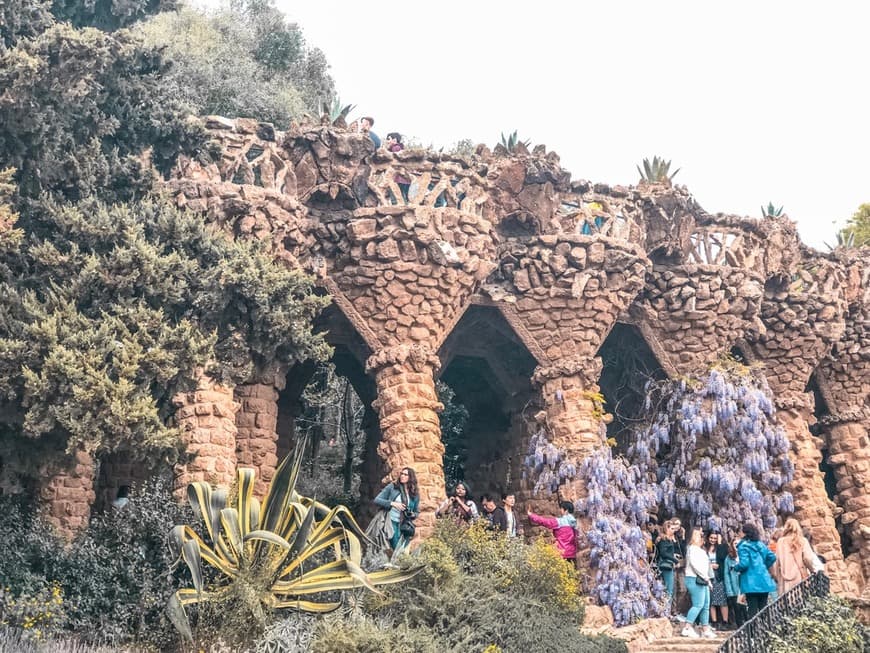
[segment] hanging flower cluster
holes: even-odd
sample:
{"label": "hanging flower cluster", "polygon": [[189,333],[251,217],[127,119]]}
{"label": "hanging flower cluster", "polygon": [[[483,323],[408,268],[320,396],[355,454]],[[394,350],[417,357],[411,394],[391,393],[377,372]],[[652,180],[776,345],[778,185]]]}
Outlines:
{"label": "hanging flower cluster", "polygon": [[656,507],[658,496],[653,485],[641,478],[637,467],[628,465],[625,459],[613,456],[611,447],[602,447],[581,464],[580,477],[586,481],[587,496],[576,503],[578,513],[585,515],[591,523],[585,537],[590,548],[590,558],[595,574],[591,593],[601,603],[611,607],[616,625],[628,625],[642,618],[666,615],[667,603],[664,586],[654,575],[648,562],[647,539],[644,527],[648,522],[650,511]]}
{"label": "hanging flower cluster", "polygon": [[792,479],[794,469],[788,454],[790,446],[783,430],[775,422],[775,411],[765,379],[748,367],[731,364],[712,369],[702,381],[675,380],[648,384],[645,425],[635,432],[625,458],[613,455],[613,450],[605,445],[576,467],[541,429],[532,436],[526,460],[526,474],[534,480],[534,492],[556,492],[563,482],[578,479],[585,484],[587,496],[577,502],[577,512],[588,518],[589,528],[585,534],[595,575],[591,593],[602,603],[611,607],[617,625],[631,624],[639,619],[666,613],[665,590],[648,565],[645,530],[652,512],[662,516],[678,515],[693,523],[735,532],[744,521],[760,522],[767,528],[774,526],[777,514],[788,514],[794,511],[793,497],[782,488]]}
{"label": "hanging flower cluster", "polygon": [[[766,529],[775,525],[777,515],[794,511],[793,497],[782,488],[793,478],[794,467],[788,455],[790,446],[782,428],[775,423],[775,409],[765,380],[751,369],[733,364],[726,367],[713,368],[702,382],[691,383],[683,380],[661,382],[648,388],[646,403],[649,418],[646,426],[638,430],[628,452],[628,458],[641,476],[657,483],[661,511],[665,514],[688,515],[696,523],[736,532],[745,521],[761,522]],[[660,402],[657,409],[653,404],[657,398]]]}

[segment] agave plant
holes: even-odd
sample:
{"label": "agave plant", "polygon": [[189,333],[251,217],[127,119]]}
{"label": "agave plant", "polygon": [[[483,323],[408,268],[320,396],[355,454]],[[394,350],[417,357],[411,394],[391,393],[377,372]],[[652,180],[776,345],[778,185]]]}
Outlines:
{"label": "agave plant", "polygon": [[[342,505],[332,508],[297,493],[295,489],[305,444],[302,438],[293,453],[284,460],[276,472],[262,505],[253,495],[255,470],[239,468],[237,484],[232,493],[224,488],[213,490],[208,483],[196,482],[188,485],[188,499],[195,513],[203,522],[204,538],[188,525],[174,526],[169,540],[175,554],[186,563],[193,580],[193,587],[178,590],[170,600],[168,609],[171,620],[184,637],[193,640],[185,606],[202,602],[217,602],[241,598],[254,618],[264,624],[267,609],[290,609],[312,613],[325,613],[339,608],[342,602],[333,600],[336,591],[364,588],[375,591],[376,586],[400,582],[414,576],[421,568],[391,569],[367,573],[361,568],[362,544],[366,537],[348,509]],[[217,579],[206,586],[206,564],[213,569],[208,577]]]}
{"label": "agave plant", "polygon": [[670,171],[671,161],[667,161],[654,155],[652,162],[646,158],[643,159],[643,169],[639,166],[636,167],[641,176],[641,181],[649,183],[670,183],[675,175],[681,170],[679,168],[672,173]]}
{"label": "agave plant", "polygon": [[505,148],[508,152],[513,152],[517,149],[518,145],[521,145],[528,150],[531,140],[521,141],[518,138],[517,131],[515,130],[505,138],[505,133],[501,133],[500,145]]}
{"label": "agave plant", "polygon": [[329,106],[322,102],[321,109],[321,115],[327,116],[331,124],[335,125],[345,122],[348,115],[357,106],[352,104],[342,105],[340,98],[336,97]]}
{"label": "agave plant", "polygon": [[762,205],[761,209],[763,218],[780,217],[783,213],[783,206],[777,207],[771,202],[769,202],[766,208]]}
{"label": "agave plant", "polygon": [[836,249],[853,248],[855,247],[855,232],[844,229],[836,233],[836,238],[837,242],[834,247],[825,241],[825,245],[832,251]]}

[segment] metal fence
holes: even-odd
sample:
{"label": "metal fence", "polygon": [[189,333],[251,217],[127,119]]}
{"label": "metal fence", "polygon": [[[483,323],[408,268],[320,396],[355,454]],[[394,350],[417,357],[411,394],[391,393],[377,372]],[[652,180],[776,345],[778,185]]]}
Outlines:
{"label": "metal fence", "polygon": [[830,580],[824,573],[820,572],[811,575],[761,610],[757,615],[748,621],[729,637],[719,649],[719,653],[764,653],[767,633],[775,626],[796,615],[807,600],[812,597],[824,597],[830,594]]}

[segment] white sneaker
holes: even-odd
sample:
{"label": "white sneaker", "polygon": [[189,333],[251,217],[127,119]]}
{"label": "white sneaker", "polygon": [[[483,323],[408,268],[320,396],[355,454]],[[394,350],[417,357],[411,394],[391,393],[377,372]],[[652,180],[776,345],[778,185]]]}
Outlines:
{"label": "white sneaker", "polygon": [[716,639],[717,635],[713,629],[709,626],[703,626],[701,632],[701,637],[709,639]]}
{"label": "white sneaker", "polygon": [[681,636],[691,638],[699,638],[700,636],[690,624],[687,624],[681,632]]}

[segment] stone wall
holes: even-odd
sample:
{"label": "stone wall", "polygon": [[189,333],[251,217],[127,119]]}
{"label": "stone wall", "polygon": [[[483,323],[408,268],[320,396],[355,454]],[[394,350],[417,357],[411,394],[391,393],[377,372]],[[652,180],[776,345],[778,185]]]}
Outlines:
{"label": "stone wall", "polygon": [[[416,149],[393,153],[377,150],[366,136],[323,124],[293,124],[285,133],[253,121],[209,117],[205,123],[224,153],[210,166],[183,159],[167,185],[179,205],[200,213],[235,237],[264,240],[277,259],[309,271],[331,297],[361,344],[353,353],[378,392],[369,409],[370,423],[362,491],[371,494],[402,464],[416,467],[424,493],[423,535],[431,525],[431,511],[444,492],[435,379],[457,345],[445,346],[470,306],[495,307],[535,365],[533,409],[516,404],[524,394],[514,387],[502,392],[515,424],[543,425],[578,461],[600,443],[602,413],[591,398],[597,393],[599,347],[617,321],[635,324],[668,374],[696,374],[737,345],[753,362],[764,365],[794,447],[799,513],[832,561],[839,587],[849,589],[830,502],[818,470],[820,444],[827,447],[837,475],[839,501],[862,560],[870,560],[870,511],[863,506],[870,384],[864,328],[868,291],[867,253],[821,255],[803,247],[787,217],[760,220],[705,212],[684,188],[654,183],[625,188],[572,180],[553,152],[478,148],[474,156],[462,157]],[[214,387],[178,399],[178,417],[195,457],[187,477],[223,479],[237,459],[270,467],[276,388],[253,379],[235,392],[241,409],[236,420],[232,396]],[[804,394],[811,376],[816,372],[834,414],[822,441],[810,434],[813,407]],[[517,468],[517,450],[487,460],[492,469]],[[564,487],[564,495],[575,499],[583,488]],[[495,350],[478,347],[480,357],[491,361]]]}

